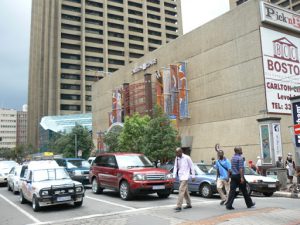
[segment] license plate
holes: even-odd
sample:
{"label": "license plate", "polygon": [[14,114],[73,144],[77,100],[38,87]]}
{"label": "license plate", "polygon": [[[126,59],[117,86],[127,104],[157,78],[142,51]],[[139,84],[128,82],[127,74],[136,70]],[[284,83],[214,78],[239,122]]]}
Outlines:
{"label": "license plate", "polygon": [[66,201],[71,200],[71,196],[63,196],[61,197],[57,197],[57,201]]}
{"label": "license plate", "polygon": [[275,184],[268,184],[268,187],[273,188],[277,187],[276,186]]}
{"label": "license plate", "polygon": [[160,190],[165,189],[165,186],[163,185],[156,185],[151,188],[154,190]]}

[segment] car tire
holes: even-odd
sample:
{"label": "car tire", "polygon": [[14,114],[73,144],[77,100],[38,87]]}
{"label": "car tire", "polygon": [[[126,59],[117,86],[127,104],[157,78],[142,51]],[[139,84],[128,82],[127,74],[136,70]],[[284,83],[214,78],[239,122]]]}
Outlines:
{"label": "car tire", "polygon": [[249,196],[251,196],[252,192],[251,188],[249,183],[246,183],[246,190]]}
{"label": "car tire", "polygon": [[103,192],[103,190],[100,186],[96,178],[93,178],[92,183],[92,192],[95,194],[99,194]]}
{"label": "car tire", "polygon": [[77,207],[81,207],[83,203],[83,200],[82,200],[78,202],[74,202],[74,206]]}
{"label": "car tire", "polygon": [[40,209],[40,207],[38,199],[34,194],[32,201],[32,205],[33,211],[38,212]]}
{"label": "car tire", "polygon": [[24,197],[22,190],[20,190],[19,199],[21,204],[23,204],[27,202],[27,201]]}
{"label": "car tire", "polygon": [[15,194],[16,196],[17,192],[15,189],[15,188],[13,183],[12,190],[13,194]]}
{"label": "car tire", "polygon": [[274,192],[264,192],[263,195],[267,197],[271,197],[272,196]]}
{"label": "car tire", "polygon": [[121,199],[125,200],[129,200],[132,199],[132,193],[131,193],[129,185],[127,181],[122,181],[119,188],[119,191]]}
{"label": "car tire", "polygon": [[200,195],[205,198],[211,198],[213,193],[212,194],[212,189],[210,185],[208,183],[204,183],[203,185],[202,183],[199,189]]}
{"label": "car tire", "polygon": [[12,190],[8,182],[7,184],[7,190],[10,191]]}
{"label": "car tire", "polygon": [[169,191],[165,191],[157,192],[158,197],[162,199],[168,198],[171,192],[171,190]]}

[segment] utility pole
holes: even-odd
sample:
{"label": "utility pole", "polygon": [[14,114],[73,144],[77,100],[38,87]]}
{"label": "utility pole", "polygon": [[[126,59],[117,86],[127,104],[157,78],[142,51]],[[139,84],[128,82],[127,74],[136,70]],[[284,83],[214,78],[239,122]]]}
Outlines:
{"label": "utility pole", "polygon": [[77,134],[75,134],[75,158],[77,158]]}

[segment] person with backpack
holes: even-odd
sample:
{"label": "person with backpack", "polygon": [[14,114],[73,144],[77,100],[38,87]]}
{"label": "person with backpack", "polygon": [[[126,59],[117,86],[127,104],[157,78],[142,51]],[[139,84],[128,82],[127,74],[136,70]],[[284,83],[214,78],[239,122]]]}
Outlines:
{"label": "person with backpack", "polygon": [[[220,205],[224,205],[224,204],[227,200],[228,194],[229,196],[230,186],[230,181],[231,165],[230,161],[226,158],[225,159],[223,150],[219,150],[218,153],[218,160],[216,160],[215,167],[217,170],[217,175],[216,180],[217,186],[217,190],[220,195],[221,199]],[[225,188],[226,193],[225,194],[223,190]]]}

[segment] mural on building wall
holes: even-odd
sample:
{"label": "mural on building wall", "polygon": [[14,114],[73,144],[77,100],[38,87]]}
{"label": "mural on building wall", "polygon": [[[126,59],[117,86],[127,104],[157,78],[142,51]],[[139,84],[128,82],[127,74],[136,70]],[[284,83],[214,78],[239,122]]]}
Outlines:
{"label": "mural on building wall", "polygon": [[161,106],[164,110],[164,112],[168,115],[170,119],[175,120],[180,119],[189,118],[188,103],[188,93],[186,73],[186,64],[184,61],[183,63],[173,64],[166,68],[161,69],[160,71],[156,73],[156,90],[157,104]]}
{"label": "mural on building wall", "polygon": [[121,87],[114,89],[112,92],[112,112],[109,112],[109,125],[110,125],[116,122],[122,122],[122,93],[123,89]]}
{"label": "mural on building wall", "polygon": [[261,147],[263,159],[263,163],[267,164],[271,164],[272,162],[272,158],[270,146],[270,134],[269,125],[265,124],[261,125],[260,124],[260,129]]}

